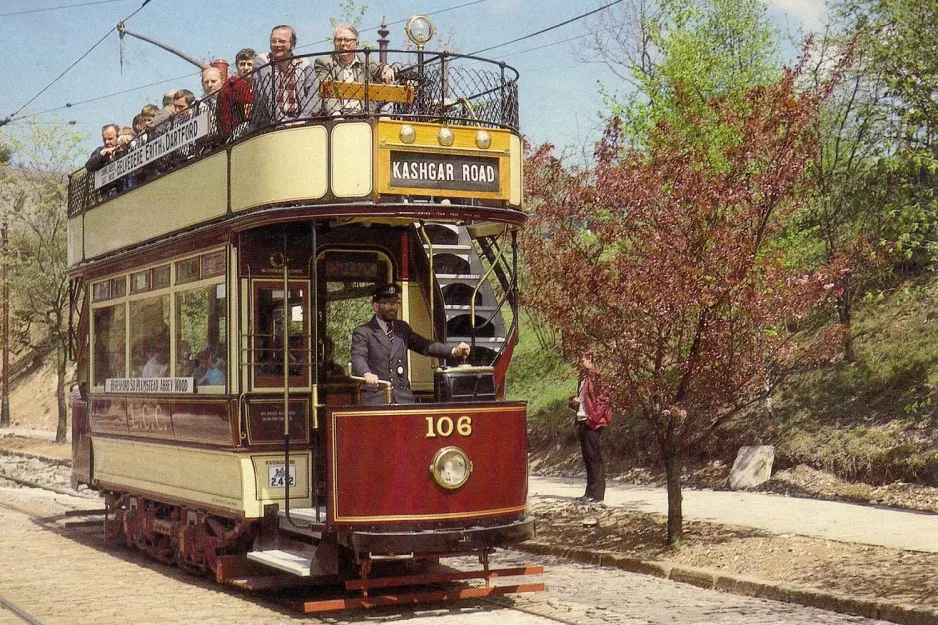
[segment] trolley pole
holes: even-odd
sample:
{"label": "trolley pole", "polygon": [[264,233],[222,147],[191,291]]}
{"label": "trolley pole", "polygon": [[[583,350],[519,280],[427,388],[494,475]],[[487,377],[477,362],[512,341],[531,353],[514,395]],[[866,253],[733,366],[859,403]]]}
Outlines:
{"label": "trolley pole", "polygon": [[2,370],[2,398],[0,398],[0,427],[10,427],[9,394],[9,291],[7,257],[8,245],[8,226],[5,219],[0,228],[0,262],[2,262],[2,271],[0,271],[0,278],[2,278]]}

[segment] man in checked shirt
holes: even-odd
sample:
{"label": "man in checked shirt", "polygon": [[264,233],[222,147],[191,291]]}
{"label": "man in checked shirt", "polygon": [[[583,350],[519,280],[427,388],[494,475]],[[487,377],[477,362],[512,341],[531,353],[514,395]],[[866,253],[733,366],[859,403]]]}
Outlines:
{"label": "man in checked shirt", "polygon": [[270,37],[270,53],[260,53],[254,60],[255,72],[252,79],[254,102],[252,113],[252,122],[255,127],[262,127],[266,125],[316,117],[321,114],[322,100],[319,94],[319,81],[310,62],[304,58],[293,57],[293,50],[296,44],[296,33],[290,25],[279,25],[272,29]]}

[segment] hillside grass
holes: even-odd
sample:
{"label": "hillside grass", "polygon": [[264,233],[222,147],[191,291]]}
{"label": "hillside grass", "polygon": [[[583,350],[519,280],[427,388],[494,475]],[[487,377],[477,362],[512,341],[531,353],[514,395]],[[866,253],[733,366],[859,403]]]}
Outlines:
{"label": "hillside grass", "polygon": [[[775,470],[803,464],[833,473],[844,479],[879,484],[897,481],[938,485],[938,279],[931,277],[908,282],[891,293],[860,303],[854,317],[855,362],[844,362],[841,357],[789,377],[770,399],[728,425],[695,456],[688,459],[688,472],[715,461],[731,465],[740,445],[767,444],[776,446]],[[575,391],[576,372],[563,361],[559,351],[542,351],[526,319],[522,318],[522,331],[509,376],[509,397],[529,401],[529,444],[541,469],[545,463],[560,469],[579,465],[577,439],[566,410],[566,398]],[[654,441],[640,421],[615,411],[613,423],[603,441],[610,472],[620,473],[636,467],[658,472]]]}

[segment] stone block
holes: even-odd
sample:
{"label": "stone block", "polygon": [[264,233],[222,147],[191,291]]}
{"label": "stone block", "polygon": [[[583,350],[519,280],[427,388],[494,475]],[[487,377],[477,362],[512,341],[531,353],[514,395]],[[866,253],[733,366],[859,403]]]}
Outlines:
{"label": "stone block", "polygon": [[729,478],[729,487],[734,490],[753,488],[767,481],[771,476],[774,459],[774,446],[764,446],[747,446],[741,447],[735,460]]}

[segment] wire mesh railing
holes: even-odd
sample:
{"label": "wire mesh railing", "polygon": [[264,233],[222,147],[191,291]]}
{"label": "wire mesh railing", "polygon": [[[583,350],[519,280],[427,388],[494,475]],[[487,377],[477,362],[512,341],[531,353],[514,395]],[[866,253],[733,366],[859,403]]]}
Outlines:
{"label": "wire mesh railing", "polygon": [[71,216],[180,167],[197,157],[214,153],[237,141],[286,125],[315,124],[331,120],[387,118],[519,130],[518,72],[509,66],[482,58],[448,53],[361,50],[342,57],[333,52],[293,57],[256,67],[249,76],[229,78],[220,90],[195,102],[179,113],[158,115],[147,128],[120,148],[102,169],[95,171],[79,170],[71,175],[69,183],[69,212]]}

